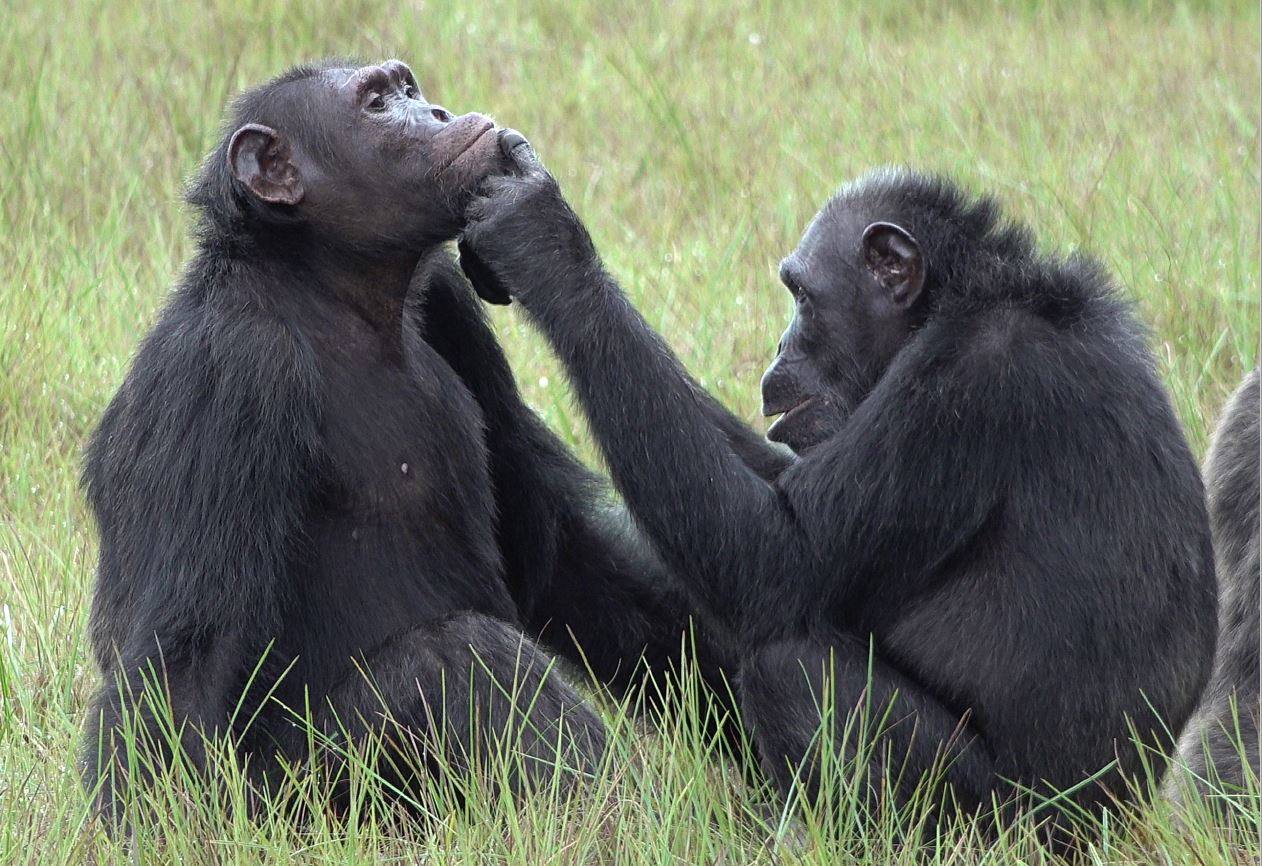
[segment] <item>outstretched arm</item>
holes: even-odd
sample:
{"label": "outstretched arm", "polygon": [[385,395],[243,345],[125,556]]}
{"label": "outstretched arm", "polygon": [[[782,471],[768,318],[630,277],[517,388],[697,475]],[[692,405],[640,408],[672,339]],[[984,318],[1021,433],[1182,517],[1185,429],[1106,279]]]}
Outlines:
{"label": "outstretched arm", "polygon": [[669,566],[692,586],[708,609],[730,624],[739,623],[742,611],[772,598],[760,591],[755,598],[741,575],[756,574],[772,588],[812,568],[809,541],[783,498],[766,478],[779,473],[754,471],[715,421],[715,403],[691,379],[668,347],[654,334],[603,268],[586,233],[547,174],[534,171],[521,178],[504,178],[491,182],[495,192],[475,209],[463,243],[502,280],[551,342],[568,371],[616,482],[638,522],[654,541]]}
{"label": "outstretched arm", "polygon": [[212,323],[201,310],[168,316],[142,348],[130,376],[110,406],[90,446],[84,480],[101,532],[101,559],[93,610],[93,644],[105,678],[88,722],[88,783],[102,782],[99,801],[103,811],[118,819],[123,772],[146,778],[155,767],[125,767],[125,750],[116,735],[128,717],[138,719],[139,737],[155,746],[146,759],[151,765],[169,759],[169,738],[152,702],[168,705],[189,757],[200,767],[202,752],[200,734],[226,730],[244,682],[273,636],[287,564],[300,537],[301,512],[310,495],[318,456],[317,419],[320,403],[313,362],[304,346],[279,323],[244,320]]}

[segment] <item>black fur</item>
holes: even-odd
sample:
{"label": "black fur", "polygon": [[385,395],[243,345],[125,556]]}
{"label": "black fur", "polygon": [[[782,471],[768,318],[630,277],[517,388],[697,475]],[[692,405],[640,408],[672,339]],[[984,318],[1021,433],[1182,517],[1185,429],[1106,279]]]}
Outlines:
{"label": "black fur", "polygon": [[[715,422],[711,403],[604,270],[588,236],[545,171],[527,165],[524,176],[493,179],[472,207],[464,240],[549,338],[570,374],[619,490],[671,568],[687,578],[699,609],[745,648],[738,695],[766,768],[784,790],[799,771],[810,791],[823,665],[836,667],[833,697],[840,717],[866,695],[871,640],[871,696],[895,702],[881,750],[914,781],[943,755],[956,759],[945,772],[960,802],[971,807],[1014,794],[1006,778],[1041,793],[1069,788],[1103,771],[1072,798],[1090,809],[1130,794],[1122,779],[1142,768],[1128,726],[1152,744],[1187,721],[1210,670],[1216,613],[1211,542],[1200,477],[1137,321],[1097,266],[1084,259],[1040,256],[1024,229],[1003,225],[993,201],[969,199],[945,181],[903,172],[879,172],[844,189],[822,210],[786,266],[799,307],[777,362],[793,365],[769,403],[814,396],[818,413],[792,425],[798,460],[763,473]],[[875,276],[919,291],[915,301],[880,297],[877,309],[907,302],[906,310],[875,328],[856,313],[860,293],[873,291]],[[901,227],[886,233],[887,250],[916,249],[924,285],[900,261],[863,260],[865,226],[883,221]]]}
{"label": "black fur", "polygon": [[[267,204],[229,171],[227,138],[205,163],[188,197],[198,210],[197,250],[106,412],[88,450],[84,484],[102,536],[91,632],[102,683],[88,715],[84,775],[107,819],[123,820],[133,789],[169,758],[148,695],[169,701],[193,765],[204,764],[203,732],[233,736],[261,780],[283,759],[302,759],[306,741],[289,722],[289,712],[310,705],[324,728],[365,735],[385,709],[421,738],[439,732],[470,748],[507,727],[514,708],[469,671],[475,658],[507,688],[520,675],[531,684],[530,722],[547,734],[564,718],[573,736],[570,766],[589,767],[603,752],[602,724],[532,643],[535,638],[619,689],[678,658],[688,618],[652,551],[607,507],[595,481],[525,406],[475,297],[440,244],[455,231],[432,214],[409,226],[412,203],[373,196],[349,213]],[[324,76],[350,74],[324,64],[297,70],[240,98],[228,133],[248,123],[269,124],[323,168],[323,204],[336,194],[352,202],[357,186],[336,187],[345,163],[339,123],[321,118],[344,94]],[[117,746],[124,720],[136,716],[148,746],[139,767]],[[381,213],[393,223],[356,240],[328,226],[369,225]],[[399,109],[432,124],[438,115],[397,95]],[[515,741],[527,754],[540,758],[543,745],[537,736]],[[442,716],[446,730],[435,732],[420,708]],[[471,730],[470,699],[485,731]],[[436,684],[445,680],[451,705],[444,705]],[[266,655],[249,695],[245,682]],[[419,194],[400,185],[395,198]]]}
{"label": "black fur", "polygon": [[[1246,378],[1225,409],[1205,465],[1210,518],[1216,556],[1220,599],[1219,646],[1213,673],[1199,709],[1180,741],[1179,761],[1189,769],[1198,788],[1207,791],[1235,792],[1244,788],[1246,764],[1255,780],[1259,774],[1259,583],[1259,371],[1255,368]],[[1172,793],[1179,797],[1185,776],[1172,773]]]}

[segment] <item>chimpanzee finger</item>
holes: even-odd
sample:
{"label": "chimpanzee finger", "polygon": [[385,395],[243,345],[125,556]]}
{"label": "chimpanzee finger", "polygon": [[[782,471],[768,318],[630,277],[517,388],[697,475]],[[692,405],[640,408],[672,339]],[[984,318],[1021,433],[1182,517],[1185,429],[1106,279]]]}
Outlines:
{"label": "chimpanzee finger", "polygon": [[510,128],[504,128],[498,132],[498,141],[501,152],[515,167],[520,174],[525,174],[542,169],[542,165],[529,141],[519,132]]}
{"label": "chimpanzee finger", "polygon": [[508,305],[511,300],[508,290],[490,268],[472,250],[463,236],[458,242],[459,263],[462,270],[479,296],[488,303],[499,305]]}

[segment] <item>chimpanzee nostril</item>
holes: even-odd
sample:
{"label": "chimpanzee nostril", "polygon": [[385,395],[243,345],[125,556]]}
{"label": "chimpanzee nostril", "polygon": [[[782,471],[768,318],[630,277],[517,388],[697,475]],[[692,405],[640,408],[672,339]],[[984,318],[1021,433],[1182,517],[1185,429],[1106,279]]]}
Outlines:
{"label": "chimpanzee nostril", "polygon": [[452,115],[445,109],[439,106],[433,106],[430,110],[433,117],[440,122],[445,123],[452,120]]}

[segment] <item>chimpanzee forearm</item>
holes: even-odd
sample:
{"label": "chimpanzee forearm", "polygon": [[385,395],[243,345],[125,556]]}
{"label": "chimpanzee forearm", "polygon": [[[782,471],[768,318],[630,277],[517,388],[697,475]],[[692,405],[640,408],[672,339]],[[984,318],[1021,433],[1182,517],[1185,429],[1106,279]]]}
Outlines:
{"label": "chimpanzee forearm", "polygon": [[756,573],[767,587],[786,586],[788,575],[800,573],[809,553],[805,537],[775,490],[739,456],[714,422],[711,399],[700,391],[671,352],[651,330],[590,253],[581,267],[547,268],[548,254],[533,259],[537,264],[513,273],[522,305],[548,336],[571,376],[619,488],[635,516],[671,566],[722,621],[746,629],[765,605],[767,589],[742,585],[736,575]]}
{"label": "chimpanzee forearm", "polygon": [[[747,466],[766,481],[773,481],[793,460],[791,453],[768,442],[762,435],[757,433],[698,385],[693,384],[702,398],[706,413],[714,425],[725,437],[730,447]],[[461,265],[481,296],[495,303],[508,303],[510,297],[505,286],[481,260],[466,242],[460,244],[461,254]]]}

